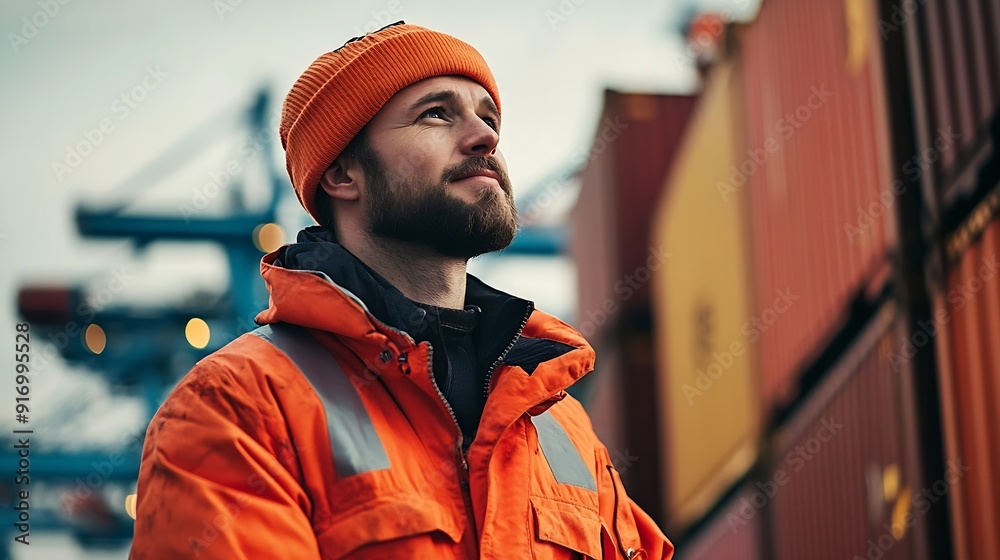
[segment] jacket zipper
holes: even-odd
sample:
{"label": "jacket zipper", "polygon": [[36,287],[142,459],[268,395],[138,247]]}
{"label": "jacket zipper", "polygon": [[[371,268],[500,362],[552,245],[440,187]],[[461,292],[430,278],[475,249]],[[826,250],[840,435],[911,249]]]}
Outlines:
{"label": "jacket zipper", "polygon": [[484,397],[488,398],[490,390],[490,384],[495,371],[520,337],[521,333],[525,327],[533,310],[533,306],[529,306],[529,308],[524,316],[520,325],[515,334],[501,354],[498,357],[492,365],[487,375],[484,387]]}
{"label": "jacket zipper", "polygon": [[433,371],[433,346],[428,342],[428,372],[429,378],[439,397],[440,401],[445,407],[450,416],[457,431],[456,446],[456,464],[462,497],[468,518],[476,534],[474,540],[478,553],[478,530],[471,498],[471,492],[469,478],[469,470],[466,455],[463,449],[464,437],[459,423],[453,409],[447,400],[436,381]]}
{"label": "jacket zipper", "polygon": [[[445,407],[457,431],[456,446],[456,464],[462,497],[466,510],[467,515],[474,529],[478,533],[472,502],[467,459],[462,447],[464,438],[461,428],[453,409],[447,400],[436,381],[433,371],[433,346],[428,342],[428,370],[429,378],[441,402]],[[355,296],[334,283],[330,282],[340,291],[359,304],[374,323],[388,330],[403,335],[412,345],[416,345],[415,340],[406,332],[387,325],[373,316],[364,304]],[[501,359],[513,345],[527,321],[526,317],[513,340],[501,356]],[[474,539],[478,553],[478,534]],[[500,362],[499,358],[493,368]]]}

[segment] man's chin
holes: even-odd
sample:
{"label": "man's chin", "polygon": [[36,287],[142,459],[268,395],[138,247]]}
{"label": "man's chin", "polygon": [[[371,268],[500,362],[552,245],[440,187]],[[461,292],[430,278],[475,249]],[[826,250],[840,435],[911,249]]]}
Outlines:
{"label": "man's chin", "polygon": [[401,241],[416,247],[426,248],[446,257],[467,260],[481,255],[499,251],[507,248],[513,241],[516,231],[494,232],[487,234],[472,234],[460,231],[444,232],[439,232],[435,235],[427,235],[426,231],[419,233],[412,231],[395,231],[377,230],[370,232],[375,236],[388,240]]}

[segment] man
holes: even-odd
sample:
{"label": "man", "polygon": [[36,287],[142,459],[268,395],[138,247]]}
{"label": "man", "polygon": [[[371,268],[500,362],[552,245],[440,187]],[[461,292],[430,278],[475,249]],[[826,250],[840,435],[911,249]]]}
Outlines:
{"label": "man", "polygon": [[605,447],[597,440],[585,410],[564,390],[594,368],[594,353],[583,337],[566,324],[533,308],[531,302],[497,291],[465,272],[469,258],[509,246],[518,226],[505,163],[497,149],[501,122],[500,100],[492,73],[477,51],[456,38],[412,25],[394,24],[317,58],[293,86],[283,106],[280,134],[292,183],[305,209],[322,224],[300,232],[297,242],[263,257],[261,269],[270,293],[270,307],[256,318],[264,327],[245,335],[198,363],[166,400],[148,428],[140,473],[132,558],[429,558],[670,558],[673,548],[656,525],[627,497]]}

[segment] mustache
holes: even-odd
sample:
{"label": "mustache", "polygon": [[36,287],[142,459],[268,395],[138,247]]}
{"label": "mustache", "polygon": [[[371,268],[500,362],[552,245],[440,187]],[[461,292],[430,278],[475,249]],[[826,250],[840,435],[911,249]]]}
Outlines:
{"label": "mustache", "polygon": [[477,171],[486,170],[495,172],[500,178],[499,182],[501,187],[506,194],[511,195],[511,187],[509,177],[497,159],[489,156],[472,156],[459,164],[451,167],[445,170],[442,178],[443,182],[451,182],[467,176]]}

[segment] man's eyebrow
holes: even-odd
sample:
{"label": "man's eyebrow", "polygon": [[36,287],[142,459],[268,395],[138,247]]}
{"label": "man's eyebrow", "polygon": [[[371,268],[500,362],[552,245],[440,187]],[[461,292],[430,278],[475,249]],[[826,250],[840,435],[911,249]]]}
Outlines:
{"label": "man's eyebrow", "polygon": [[[458,94],[451,90],[444,90],[429,93],[420,98],[411,105],[410,112],[426,104],[435,102],[444,103],[444,102],[453,103],[457,102]],[[499,119],[499,112],[494,102],[491,97],[487,96],[480,101],[480,106],[492,113]]]}
{"label": "man's eyebrow", "polygon": [[450,90],[444,90],[440,91],[434,92],[425,95],[411,105],[410,110],[414,110],[423,105],[434,102],[455,102],[457,98],[457,94]]}

